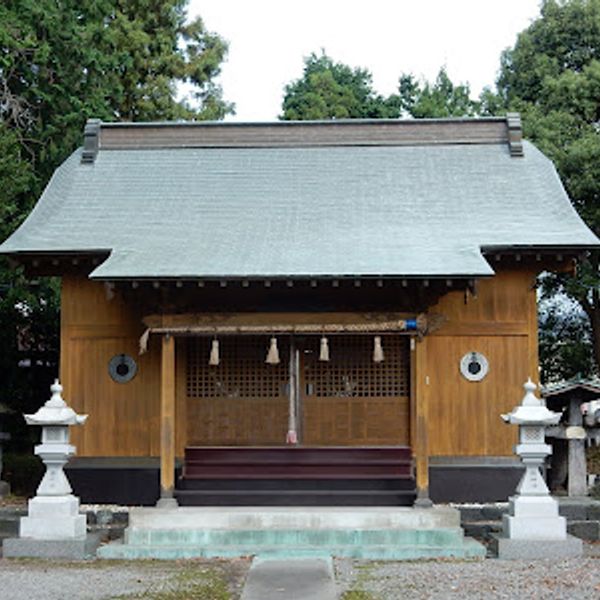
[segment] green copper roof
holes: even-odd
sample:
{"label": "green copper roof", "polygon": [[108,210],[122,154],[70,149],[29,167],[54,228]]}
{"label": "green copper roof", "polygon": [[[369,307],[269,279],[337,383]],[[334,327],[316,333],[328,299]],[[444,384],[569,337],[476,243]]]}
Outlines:
{"label": "green copper roof", "polygon": [[90,276],[104,279],[155,277],[403,276],[477,276],[494,274],[480,249],[490,247],[578,248],[600,243],[573,210],[551,162],[529,143],[523,142],[524,157],[513,157],[504,143],[447,143],[412,145],[343,145],[259,147],[186,147],[100,148],[93,162],[83,163],[78,149],[55,173],[39,202],[25,223],[0,247],[0,253],[51,253],[105,250],[111,254]]}

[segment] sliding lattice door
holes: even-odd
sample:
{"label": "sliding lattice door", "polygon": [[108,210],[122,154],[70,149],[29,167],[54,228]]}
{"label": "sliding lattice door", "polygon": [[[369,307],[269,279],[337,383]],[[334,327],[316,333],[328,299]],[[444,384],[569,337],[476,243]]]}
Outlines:
{"label": "sliding lattice door", "polygon": [[302,390],[305,394],[302,403],[303,419],[302,438],[305,445],[375,446],[380,445],[409,445],[409,399],[410,381],[409,358],[409,339],[404,336],[382,336],[385,359],[382,363],[373,363],[373,336],[340,335],[329,337],[330,362],[319,361],[319,338],[309,338],[304,345],[303,357]]}
{"label": "sliding lattice door", "polygon": [[[299,374],[300,412],[298,418],[300,444],[310,446],[372,446],[409,444],[409,338],[401,336],[386,336],[382,337],[385,360],[379,364],[372,361],[373,335],[341,335],[329,337],[330,362],[319,361],[319,336],[305,336],[294,341],[299,353]],[[277,366],[264,364],[269,342],[268,336],[225,336],[220,339],[220,365],[208,366],[211,339],[191,337],[187,342],[186,392],[187,396],[187,445],[284,445],[288,428],[289,352],[289,339],[282,336],[277,339],[281,361]]]}
{"label": "sliding lattice door", "polygon": [[288,424],[288,401],[287,394],[289,345],[285,339],[279,340],[281,363],[277,365],[266,365],[265,359],[269,343],[269,337],[239,336],[228,336],[220,339],[220,363],[217,367],[208,365],[211,340],[206,338],[190,338],[187,342],[187,368],[186,379],[187,401],[187,445],[284,445]]}

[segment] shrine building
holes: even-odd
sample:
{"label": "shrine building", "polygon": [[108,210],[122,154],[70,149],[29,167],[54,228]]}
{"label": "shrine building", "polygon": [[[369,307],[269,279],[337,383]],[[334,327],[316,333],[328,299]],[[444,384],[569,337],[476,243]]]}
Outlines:
{"label": "shrine building", "polygon": [[406,505],[432,501],[506,500],[522,473],[513,451],[517,432],[499,419],[519,402],[528,376],[539,384],[536,279],[542,271],[571,271],[582,254],[600,243],[575,212],[550,160],[522,137],[520,118],[512,113],[505,118],[247,123],[105,123],[93,120],[85,126],[83,145],[58,168],[30,216],[0,249],[29,274],[61,277],[61,331],[60,378],[68,404],[90,418],[72,437],[78,451],[68,474],[82,501],[154,504],[160,496],[187,505]]}

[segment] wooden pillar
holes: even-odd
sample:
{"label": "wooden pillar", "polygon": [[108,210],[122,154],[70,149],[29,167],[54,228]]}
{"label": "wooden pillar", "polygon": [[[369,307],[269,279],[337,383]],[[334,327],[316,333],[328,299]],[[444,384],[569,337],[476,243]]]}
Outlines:
{"label": "wooden pillar", "polygon": [[173,336],[167,334],[162,337],[161,366],[161,382],[160,395],[161,399],[160,428],[160,499],[157,506],[165,507],[178,505],[173,497],[175,478],[175,403],[176,399],[175,388],[175,340]]}
{"label": "wooden pillar", "polygon": [[427,374],[427,337],[416,341],[413,354],[414,384],[415,399],[414,403],[415,415],[413,422],[415,426],[414,443],[414,450],[416,462],[416,476],[417,498],[414,506],[423,507],[431,507],[432,503],[429,497],[429,455],[428,432],[428,412],[429,378]]}

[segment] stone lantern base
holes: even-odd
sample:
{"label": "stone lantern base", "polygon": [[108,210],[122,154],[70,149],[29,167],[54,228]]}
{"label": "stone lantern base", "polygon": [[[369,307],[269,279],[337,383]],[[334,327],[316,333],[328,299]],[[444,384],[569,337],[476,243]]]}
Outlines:
{"label": "stone lantern base", "polygon": [[20,537],[41,540],[71,539],[86,536],[86,516],[79,513],[79,499],[71,494],[63,496],[37,496],[29,501],[28,516],[20,519]]}
{"label": "stone lantern base", "polygon": [[8,557],[21,557],[83,559],[93,557],[100,541],[99,535],[87,534],[86,529],[86,516],[79,513],[79,499],[71,494],[62,496],[37,496],[29,501],[28,516],[21,518],[20,525],[19,538],[12,538],[4,540],[3,547],[3,556]]}
{"label": "stone lantern base", "polygon": [[509,514],[503,515],[503,533],[495,536],[491,547],[500,559],[531,559],[580,557],[583,552],[583,540],[568,535],[566,529],[566,518],[559,516],[558,502],[548,494],[538,496],[514,496],[509,499]]}
{"label": "stone lantern base", "polygon": [[4,558],[33,558],[78,560],[91,559],[95,558],[97,548],[100,544],[100,533],[83,535],[83,537],[77,538],[58,540],[41,540],[30,538],[9,538],[4,540],[2,550]]}
{"label": "stone lantern base", "polygon": [[492,535],[492,541],[491,548],[494,554],[500,559],[524,559],[528,560],[539,559],[549,559],[576,558],[582,556],[583,552],[583,543],[581,539],[568,535],[562,540],[554,540],[510,539],[501,534]]}
{"label": "stone lantern base", "polygon": [[506,537],[512,539],[543,540],[563,540],[567,538],[566,518],[559,516],[558,502],[550,496],[514,496],[509,499],[509,513],[503,516],[503,531]]}

